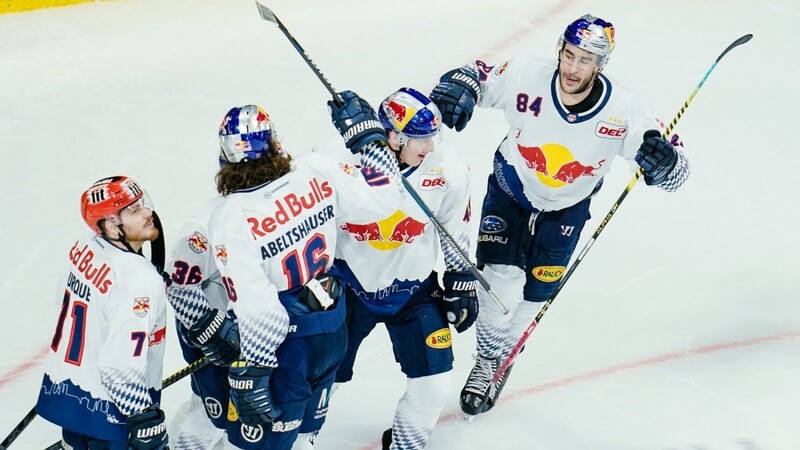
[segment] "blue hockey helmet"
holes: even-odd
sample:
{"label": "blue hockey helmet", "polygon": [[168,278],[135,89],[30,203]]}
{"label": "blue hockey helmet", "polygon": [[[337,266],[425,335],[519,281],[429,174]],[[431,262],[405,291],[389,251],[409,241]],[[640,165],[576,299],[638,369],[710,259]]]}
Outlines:
{"label": "blue hockey helmet", "polygon": [[219,128],[219,135],[221,151],[220,156],[220,165],[227,163],[239,163],[258,159],[264,157],[272,150],[272,140],[274,136],[274,126],[268,114],[260,107],[256,105],[247,105],[240,107],[234,107],[226,114]]}
{"label": "blue hockey helmet", "polygon": [[587,51],[598,55],[598,60],[597,65],[601,68],[606,64],[615,46],[615,31],[612,24],[592,15],[585,14],[567,26],[562,36],[560,36],[557,45],[557,52],[560,53],[563,47],[565,42]]}
{"label": "blue hockey helmet", "polygon": [[413,88],[404,87],[389,96],[381,103],[378,113],[379,119],[387,131],[394,131],[411,139],[422,139],[435,137],[441,130],[442,121],[439,109],[429,98]]}

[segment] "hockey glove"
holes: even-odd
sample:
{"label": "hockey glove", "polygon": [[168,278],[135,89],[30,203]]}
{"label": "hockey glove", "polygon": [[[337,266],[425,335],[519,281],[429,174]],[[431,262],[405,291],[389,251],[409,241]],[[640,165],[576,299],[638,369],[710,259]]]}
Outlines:
{"label": "hockey glove", "polygon": [[443,274],[444,292],[444,299],[446,311],[446,317],[449,323],[455,327],[456,331],[460,333],[466,330],[473,324],[477,317],[478,313],[478,302],[476,290],[478,282],[474,276],[468,271],[448,271]]}
{"label": "hockey glove", "polygon": [[128,431],[127,450],[163,450],[167,449],[168,439],[165,422],[165,415],[159,408],[151,407],[143,412],[127,417],[127,427]]}
{"label": "hockey glove", "polygon": [[375,111],[367,102],[352,91],[345,91],[340,94],[344,103],[338,106],[333,100],[327,102],[333,123],[337,130],[342,136],[348,149],[355,154],[361,151],[364,146],[373,142],[380,142],[382,146],[386,139],[386,133]]}
{"label": "hockey glove", "polygon": [[223,311],[216,309],[212,309],[207,312],[188,330],[186,334],[190,344],[200,349],[203,353],[215,366],[226,366],[235,360],[239,358],[240,341],[238,324]]}
{"label": "hockey glove", "polygon": [[238,413],[239,419],[242,423],[250,425],[262,425],[270,423],[280,415],[280,411],[274,406],[270,389],[269,383],[273,368],[264,366],[248,365],[245,361],[239,360],[232,363],[229,370],[230,399]]}
{"label": "hockey glove", "polygon": [[448,72],[441,77],[439,83],[432,91],[430,98],[437,106],[442,114],[443,123],[459,132],[465,128],[473,113],[474,109],[480,98],[480,86],[477,74],[465,66]]}
{"label": "hockey glove", "polygon": [[665,182],[667,178],[677,164],[679,159],[677,151],[670,142],[663,138],[658,130],[653,129],[645,132],[643,142],[637,152],[634,160],[643,168],[645,181],[647,185],[659,185]]}

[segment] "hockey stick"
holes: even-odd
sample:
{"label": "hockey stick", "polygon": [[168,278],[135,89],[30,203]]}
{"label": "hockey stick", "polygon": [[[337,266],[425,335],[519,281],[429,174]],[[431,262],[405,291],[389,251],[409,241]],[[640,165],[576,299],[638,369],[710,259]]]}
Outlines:
{"label": "hockey stick", "polygon": [[[171,375],[166,378],[162,381],[162,390],[167,387],[175,383],[181,379],[208,365],[210,361],[207,357],[202,357]],[[0,446],[0,450],[6,450],[10,445],[34,419],[37,415],[36,411],[34,406],[17,426],[6,438]],[[59,441],[45,448],[45,450],[55,450],[60,448],[62,443]]]}
{"label": "hockey stick", "polygon": [[[510,311],[494,292],[488,282],[463,251],[454,239],[438,220],[416,191],[405,178],[400,176],[403,186],[408,191],[412,198],[432,222],[437,230],[441,239],[449,245],[459,258],[490,296],[505,315]],[[262,19],[275,23],[288,39],[332,96],[337,105],[342,105],[343,101],[337,92],[309,57],[305,51],[284,25],[269,8],[256,1],[257,8]]]}
{"label": "hockey stick", "polygon": [[[628,194],[645,171],[639,168],[636,173],[600,224],[597,229],[566,273],[553,295],[544,304],[534,319],[495,373],[491,381],[492,389],[496,388],[497,382],[510,367],[540,321],[547,310],[591,247],[602,232]],[[752,34],[748,34],[739,38],[732,43],[720,54],[680,109],[670,124],[662,134],[663,138],[667,139],[673,129],[708,77],[719,62],[730,50],[747,42],[752,38]]]}

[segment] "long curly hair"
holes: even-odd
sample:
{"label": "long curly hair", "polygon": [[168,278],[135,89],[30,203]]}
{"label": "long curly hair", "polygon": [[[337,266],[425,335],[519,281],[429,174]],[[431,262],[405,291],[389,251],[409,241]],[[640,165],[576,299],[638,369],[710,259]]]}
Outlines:
{"label": "long curly hair", "polygon": [[217,191],[224,196],[226,196],[238,190],[250,188],[261,185],[278,178],[292,171],[291,164],[292,159],[290,155],[277,151],[271,151],[266,157],[244,162],[226,165],[220,169],[216,176]]}

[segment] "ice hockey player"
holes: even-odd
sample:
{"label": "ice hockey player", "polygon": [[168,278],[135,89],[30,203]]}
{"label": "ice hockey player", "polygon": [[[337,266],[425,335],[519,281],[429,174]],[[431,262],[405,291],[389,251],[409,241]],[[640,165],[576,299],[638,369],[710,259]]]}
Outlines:
{"label": "ice hockey player", "polygon": [[496,152],[482,209],[477,251],[477,259],[485,277],[496,293],[514,313],[504,316],[488,299],[486,293],[479,288],[480,312],[476,327],[478,357],[461,393],[460,404],[465,413],[473,416],[492,408],[511,370],[506,372],[490,395],[490,383],[495,371],[557,287],[588,219],[591,197],[599,190],[615,156],[619,156],[642,167],[646,184],[671,192],[679,188],[689,176],[689,165],[676,135],[667,140],[661,137],[661,124],[633,93],[602,72],[615,46],[614,28],[611,23],[590,15],[584,15],[567,26],[557,42],[557,60],[524,56],[494,65],[477,61],[444,74],[430,96],[442,111],[444,124],[459,131],[467,125],[475,105],[503,110],[510,128]]}
{"label": "ice hockey player", "polygon": [[143,243],[156,241],[160,234],[149,197],[137,182],[125,176],[114,176],[99,180],[81,195],[81,216],[93,233],[75,241],[67,256],[66,267],[59,282],[58,316],[36,409],[39,415],[62,428],[62,446],[76,450],[103,449],[120,450],[164,450],[168,442],[163,413],[159,408],[166,325],[166,300],[164,280],[156,267],[141,254]]}
{"label": "ice hockey player", "polygon": [[[229,302],[213,258],[213,253],[208,240],[208,222],[213,212],[222,202],[222,196],[216,196],[203,204],[184,224],[173,244],[170,259],[165,268],[171,272],[171,282],[167,290],[167,297],[174,310],[177,323],[177,332],[184,359],[190,364],[206,356],[212,362],[191,374],[191,396],[178,410],[169,426],[175,450],[195,450],[210,449],[218,442],[223,440],[227,422],[226,412],[229,399],[228,368],[230,363],[239,358],[239,341],[238,326],[229,311]],[[256,118],[258,111],[254,105],[241,116]],[[220,165],[227,164],[220,154]],[[271,130],[252,131],[266,134]]]}
{"label": "ice hockey player", "polygon": [[[350,382],[359,346],[377,324],[383,323],[390,335],[395,357],[407,379],[406,391],[397,404],[392,427],[383,433],[383,447],[398,450],[423,449],[427,443],[447,398],[453,364],[452,340],[449,325],[461,332],[469,328],[477,316],[476,280],[448,244],[440,244],[445,258],[442,293],[436,271],[440,241],[432,221],[409,195],[392,214],[368,223],[351,221],[341,227],[336,265],[347,281],[348,333],[348,348],[336,379],[337,383]],[[441,146],[441,114],[429,98],[412,88],[401,88],[381,102],[378,114],[387,131],[388,145],[399,161],[407,181],[467,254],[469,249],[470,192],[468,166],[449,148]],[[322,144],[318,151],[335,155],[337,149]]]}
{"label": "ice hockey player", "polygon": [[385,132],[371,106],[351,91],[342,92],[343,105],[330,104],[333,121],[351,151],[361,153],[364,164],[375,169],[368,178],[354,166],[318,155],[305,154],[293,158],[281,151],[269,116],[259,107],[234,108],[225,116],[220,131],[225,166],[217,174],[217,188],[225,199],[209,220],[209,245],[238,324],[241,356],[230,365],[229,375],[231,407],[228,411],[228,444],[242,449],[269,450],[304,450],[313,448],[313,439],[326,419],[330,389],[346,346],[345,305],[343,286],[333,266],[338,227],[345,222],[362,223],[386,214],[405,194],[398,183],[400,167],[385,147]]}

